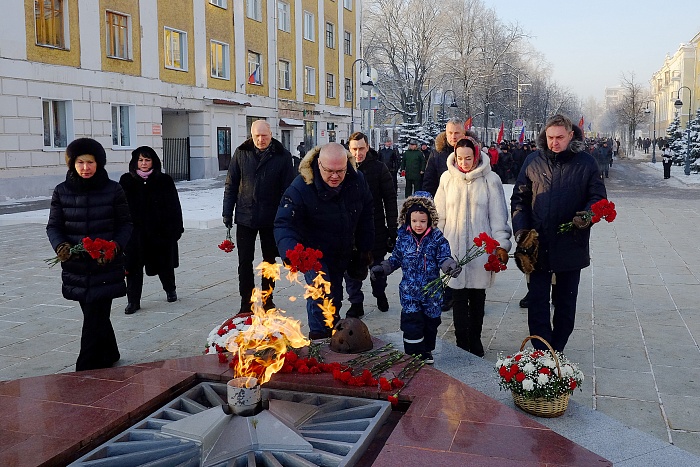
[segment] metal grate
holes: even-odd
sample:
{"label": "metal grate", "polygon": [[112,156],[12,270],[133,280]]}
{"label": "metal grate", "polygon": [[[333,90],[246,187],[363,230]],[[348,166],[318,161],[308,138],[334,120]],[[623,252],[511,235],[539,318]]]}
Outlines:
{"label": "metal grate", "polygon": [[71,466],[159,466],[249,467],[260,466],[303,467],[324,466],[352,466],[360,459],[374,437],[391,413],[391,405],[387,401],[269,389],[263,389],[263,400],[269,401],[269,409],[250,417],[226,415],[220,406],[226,404],[226,384],[205,382],[199,384],[138,423],[74,462]]}
{"label": "metal grate", "polygon": [[190,137],[185,138],[163,138],[163,171],[168,174],[176,181],[190,180]]}

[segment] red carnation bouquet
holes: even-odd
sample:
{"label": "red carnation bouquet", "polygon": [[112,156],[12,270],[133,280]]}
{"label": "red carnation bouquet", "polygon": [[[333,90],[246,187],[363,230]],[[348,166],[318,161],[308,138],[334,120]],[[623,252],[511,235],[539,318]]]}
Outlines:
{"label": "red carnation bouquet", "polygon": [[[613,222],[617,214],[615,208],[615,204],[606,199],[602,199],[591,206],[591,210],[584,213],[581,217],[592,224],[595,224],[604,219],[608,222]],[[574,222],[567,222],[559,226],[558,232],[562,233],[570,231],[574,228]]]}
{"label": "red carnation bouquet", "polygon": [[232,241],[231,233],[231,229],[227,227],[227,231],[226,238],[223,242],[218,245],[218,248],[224,251],[224,252],[228,253],[232,252],[235,247],[234,243]]}
{"label": "red carnation bouquet", "polygon": [[302,244],[298,243],[293,250],[286,250],[286,258],[288,262],[287,266],[292,273],[300,272],[303,274],[312,270],[318,272],[323,268],[319,260],[323,257],[323,253],[319,250],[311,248],[305,248]]}
{"label": "red carnation bouquet", "polygon": [[[86,237],[81,240],[81,243],[71,247],[70,250],[71,255],[76,254],[86,253],[93,259],[97,260],[98,264],[104,264],[107,262],[111,261],[115,258],[118,247],[115,241],[109,241],[99,238],[93,239]],[[51,267],[52,267],[61,261],[58,256],[44,260]]]}

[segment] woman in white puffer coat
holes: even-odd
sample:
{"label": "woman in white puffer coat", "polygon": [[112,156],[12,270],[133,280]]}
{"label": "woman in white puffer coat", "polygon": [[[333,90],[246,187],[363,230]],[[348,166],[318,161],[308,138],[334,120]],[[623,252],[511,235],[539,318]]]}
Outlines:
{"label": "woman in white puffer coat", "polygon": [[[511,245],[512,230],[508,223],[509,214],[500,177],[492,171],[488,155],[481,151],[475,139],[467,137],[455,144],[455,151],[447,158],[447,170],[441,177],[435,200],[439,216],[438,226],[448,240],[453,255],[461,260],[473,244],[473,239],[483,232],[499,242],[496,254],[501,262],[506,263]],[[481,337],[486,293],[485,289],[493,285],[495,273],[483,269],[488,255],[483,255],[474,259],[464,266],[461,274],[449,282],[454,301],[453,312],[457,346],[483,358],[484,352]]]}

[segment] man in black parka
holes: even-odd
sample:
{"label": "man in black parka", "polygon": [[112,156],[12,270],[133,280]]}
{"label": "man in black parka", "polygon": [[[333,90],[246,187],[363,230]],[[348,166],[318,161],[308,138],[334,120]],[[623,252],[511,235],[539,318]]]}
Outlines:
{"label": "man in black parka", "polygon": [[[537,139],[538,150],[528,156],[517,179],[511,199],[512,223],[516,241],[519,245],[527,238],[530,230],[534,229],[539,235],[539,251],[534,270],[530,274],[528,298],[528,314],[529,334],[540,336],[549,342],[555,350],[563,351],[568,339],[574,328],[577,297],[581,269],[590,266],[589,238],[591,221],[582,215],[596,202],[606,198],[606,189],[600,177],[596,160],[584,151],[583,132],[565,116],[555,115],[548,120],[544,130]],[[556,285],[557,289],[553,320],[549,319],[552,274],[556,274]],[[575,227],[572,231],[560,233],[559,226],[573,220]],[[544,351],[547,346],[533,339],[533,346]]]}
{"label": "man in black parka", "polygon": [[[270,125],[264,120],[256,120],[251,127],[252,137],[239,146],[235,151],[230,164],[225,184],[223,204],[223,224],[230,229],[235,221],[236,227],[236,247],[238,251],[238,259],[239,289],[241,302],[240,313],[251,312],[251,296],[255,283],[253,265],[255,250],[255,240],[259,233],[263,260],[268,263],[275,263],[278,253],[274,238],[273,227],[275,215],[282,195],[293,179],[295,174],[291,155],[278,140],[272,138]],[[262,278],[262,288],[263,292],[274,289],[274,280]],[[265,309],[275,308],[271,293],[264,304]],[[235,219],[233,215],[235,207]]]}
{"label": "man in black parka", "polygon": [[[392,252],[397,236],[397,218],[398,214],[397,199],[397,194],[394,188],[392,176],[386,165],[378,159],[378,153],[369,147],[367,136],[359,131],[349,137],[348,144],[351,155],[355,158],[359,171],[364,175],[373,198],[374,206],[374,224],[375,230],[372,266],[381,264],[387,252]],[[362,284],[362,280],[353,279],[347,272],[345,276],[346,289],[351,307],[347,313],[348,317],[359,317],[364,315]],[[382,313],[388,311],[389,305],[385,290],[387,285],[386,276],[371,281],[372,293],[377,300],[377,306]]]}

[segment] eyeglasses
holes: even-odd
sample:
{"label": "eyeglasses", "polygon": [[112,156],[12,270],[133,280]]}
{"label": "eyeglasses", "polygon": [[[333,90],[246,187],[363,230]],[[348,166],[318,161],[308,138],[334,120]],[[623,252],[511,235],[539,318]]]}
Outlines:
{"label": "eyeglasses", "polygon": [[340,177],[344,176],[347,171],[347,168],[339,170],[330,170],[325,167],[324,168],[319,158],[318,163],[320,168],[327,174],[331,176],[336,175]]}

